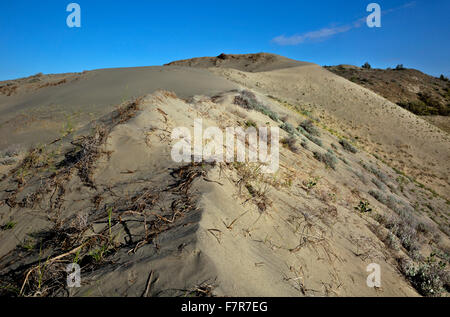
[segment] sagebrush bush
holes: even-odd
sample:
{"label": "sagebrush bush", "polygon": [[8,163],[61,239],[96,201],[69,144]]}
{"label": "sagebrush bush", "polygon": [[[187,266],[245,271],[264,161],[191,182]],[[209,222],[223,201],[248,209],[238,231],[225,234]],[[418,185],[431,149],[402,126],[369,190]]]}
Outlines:
{"label": "sagebrush bush", "polygon": [[386,237],[384,243],[385,241],[386,246],[396,251],[397,251],[400,249],[400,245],[398,239],[393,233],[389,232],[387,236]]}
{"label": "sagebrush bush", "polygon": [[280,125],[280,128],[284,130],[291,135],[296,135],[296,131],[292,125],[290,123],[284,122],[284,123]]}
{"label": "sagebrush bush", "polygon": [[309,146],[307,140],[302,140],[301,145],[304,149],[308,150],[309,148]]}
{"label": "sagebrush bush", "polygon": [[449,273],[446,269],[446,262],[436,259],[435,255],[433,252],[424,262],[417,266],[412,261],[404,260],[402,261],[401,266],[402,271],[411,282],[417,291],[424,296],[440,296],[447,287],[448,290],[449,284]]}
{"label": "sagebrush bush", "polygon": [[330,150],[325,153],[318,152],[314,152],[314,156],[317,160],[322,162],[327,166],[335,170],[336,169],[337,159],[334,155],[334,153]]}
{"label": "sagebrush bush", "polygon": [[278,114],[271,110],[266,106],[258,101],[255,94],[253,92],[246,90],[242,90],[244,91],[241,91],[240,95],[235,97],[234,102],[234,104],[238,105],[243,108],[247,110],[254,110],[262,113],[269,117],[273,120],[277,122],[279,121],[279,118]]}
{"label": "sagebrush bush", "polygon": [[320,138],[316,137],[317,136],[312,135],[306,131],[303,127],[299,126],[297,129],[297,131],[304,135],[307,138],[312,142],[321,147],[323,146],[323,144]]}
{"label": "sagebrush bush", "polygon": [[291,135],[291,136],[284,138],[281,141],[281,143],[291,150],[294,153],[298,153],[299,149],[296,144],[297,142],[297,141],[296,137]]}
{"label": "sagebrush bush", "polygon": [[317,128],[313,123],[312,120],[306,120],[302,122],[299,127],[300,127],[309,133],[310,135],[315,136],[320,136],[320,132]]}
{"label": "sagebrush bush", "polygon": [[357,153],[357,149],[351,144],[346,140],[345,139],[341,139],[339,142],[344,149],[349,152],[353,153]]}
{"label": "sagebrush bush", "polygon": [[374,183],[377,187],[378,188],[381,190],[384,190],[385,188],[385,187],[384,183],[377,179],[378,178],[374,178],[372,179],[372,183]]}

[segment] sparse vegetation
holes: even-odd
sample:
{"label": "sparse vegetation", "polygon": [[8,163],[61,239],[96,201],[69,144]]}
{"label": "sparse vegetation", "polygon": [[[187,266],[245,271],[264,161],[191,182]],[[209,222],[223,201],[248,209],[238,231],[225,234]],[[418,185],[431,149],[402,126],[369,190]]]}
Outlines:
{"label": "sparse vegetation", "polygon": [[299,127],[303,128],[304,130],[310,134],[310,135],[319,137],[320,135],[320,133],[316,126],[313,124],[312,120],[306,120],[302,122]]}
{"label": "sparse vegetation", "polygon": [[310,190],[314,188],[315,187],[316,187],[318,180],[318,178],[313,178],[311,179],[307,180],[309,181],[304,182],[304,186],[305,186],[307,190]]}
{"label": "sparse vegetation", "polygon": [[294,153],[298,153],[299,149],[296,144],[297,142],[297,141],[296,137],[291,135],[291,136],[284,138],[281,141],[282,144],[287,147],[291,151]]}
{"label": "sparse vegetation", "polygon": [[18,223],[14,222],[10,221],[11,222],[8,222],[4,225],[0,227],[2,231],[3,230],[10,230],[14,228],[17,224]]}
{"label": "sparse vegetation", "polygon": [[[388,70],[381,70],[365,68],[361,70],[355,68],[339,67],[328,67],[329,70],[345,78],[363,86],[388,99],[392,102],[409,111],[417,115],[426,116],[435,115],[450,116],[450,92],[448,84],[448,80],[443,74],[438,78],[433,77],[413,69],[406,69],[401,64],[396,67],[394,71]],[[416,92],[411,89],[405,89],[405,87],[412,87],[420,86],[420,91]]]}
{"label": "sparse vegetation", "polygon": [[288,122],[284,122],[284,123],[280,125],[281,130],[282,129],[291,135],[296,135],[296,131],[294,127],[289,123]]}
{"label": "sparse vegetation", "polygon": [[243,108],[247,110],[254,110],[262,113],[269,117],[273,120],[277,122],[280,120],[278,114],[269,109],[269,108],[258,101],[255,94],[252,92],[248,90],[245,90],[241,91],[240,95],[235,97],[234,100],[234,104],[238,105]]}
{"label": "sparse vegetation", "polygon": [[321,147],[323,146],[323,144],[320,138],[316,137],[317,136],[312,135],[303,128],[304,127],[299,126],[297,129],[297,131],[304,135],[307,138],[312,142]]}
{"label": "sparse vegetation", "polygon": [[435,253],[432,253],[423,263],[416,265],[410,261],[404,259],[402,265],[402,270],[413,285],[423,296],[440,296],[447,288],[447,292],[450,284],[449,273],[446,269],[447,264],[445,261],[437,259]]}
{"label": "sparse vegetation", "polygon": [[342,147],[347,151],[351,153],[357,153],[357,150],[351,143],[344,139],[341,139],[339,142]]}
{"label": "sparse vegetation", "polygon": [[257,125],[255,121],[251,120],[247,120],[246,122],[245,120],[245,125],[248,129],[248,127],[252,127],[257,128]]}
{"label": "sparse vegetation", "polygon": [[369,202],[367,200],[363,200],[359,202],[359,205],[355,207],[355,211],[356,210],[362,213],[368,213],[372,211],[372,209]]}
{"label": "sparse vegetation", "polygon": [[337,159],[334,155],[334,153],[330,150],[325,153],[319,152],[314,152],[314,156],[317,160],[322,162],[328,167],[332,168],[333,170],[336,169]]}

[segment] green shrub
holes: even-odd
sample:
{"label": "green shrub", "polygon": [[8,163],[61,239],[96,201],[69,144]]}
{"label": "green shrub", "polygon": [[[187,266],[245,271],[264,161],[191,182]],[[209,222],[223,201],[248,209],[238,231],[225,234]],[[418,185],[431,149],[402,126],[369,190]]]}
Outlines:
{"label": "green shrub", "polygon": [[367,200],[364,200],[360,201],[358,206],[354,208],[356,209],[354,210],[360,211],[358,212],[364,213],[371,212],[372,210],[372,209],[369,202]]}

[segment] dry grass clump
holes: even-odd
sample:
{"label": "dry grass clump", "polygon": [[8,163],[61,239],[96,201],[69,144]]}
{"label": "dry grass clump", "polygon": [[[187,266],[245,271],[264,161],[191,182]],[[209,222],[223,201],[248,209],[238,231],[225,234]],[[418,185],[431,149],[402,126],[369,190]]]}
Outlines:
{"label": "dry grass clump", "polygon": [[[24,251],[29,256],[38,258],[38,260],[9,271],[5,274],[0,275],[0,295],[17,296],[66,296],[66,275],[65,268],[67,264],[74,263],[79,264],[83,271],[94,271],[103,267],[105,263],[109,263],[114,255],[120,250],[130,253],[134,253],[141,247],[152,242],[162,233],[180,225],[178,221],[187,213],[197,209],[190,188],[195,179],[206,175],[208,167],[213,164],[203,163],[193,163],[173,170],[171,174],[174,182],[166,188],[146,187],[137,191],[133,197],[123,197],[111,204],[101,207],[102,199],[96,193],[91,200],[96,206],[91,212],[61,221],[50,230],[36,235],[38,242],[32,245],[25,251],[21,248],[13,251],[4,261],[8,262],[17,259]],[[128,221],[142,223],[143,229],[139,235],[131,234],[127,225]],[[158,207],[161,202],[168,199],[173,200],[169,209]],[[104,228],[97,233],[93,228],[93,224],[104,224]],[[124,240],[117,231],[121,225],[127,235]],[[198,291],[208,293],[208,288],[198,287]]]}
{"label": "dry grass clump", "polygon": [[6,96],[11,96],[15,94],[18,88],[18,86],[11,83],[7,83],[6,85],[0,86],[0,94],[2,94]]}
{"label": "dry grass clump", "polygon": [[99,126],[95,128],[93,135],[85,136],[71,142],[75,147],[67,153],[65,159],[60,166],[68,166],[76,168],[78,171],[78,175],[85,185],[92,188],[96,188],[92,179],[92,175],[95,163],[103,152],[101,151],[100,146],[103,145],[106,140],[108,133],[107,127]]}
{"label": "dry grass clump", "polygon": [[239,190],[239,194],[243,193],[242,192],[242,188],[245,187],[250,195],[251,197],[250,201],[254,203],[258,208],[260,212],[266,211],[268,207],[272,206],[272,202],[268,196],[271,188],[271,181],[265,178],[261,170],[262,166],[261,164],[245,163],[234,163],[233,165],[237,173],[238,177],[237,181],[235,182]]}
{"label": "dry grass clump", "polygon": [[414,220],[410,219],[398,219],[394,218],[386,224],[386,228],[390,230],[391,233],[398,237],[399,240],[403,247],[409,252],[411,256],[416,257],[415,251],[416,253],[420,248],[419,244],[417,231],[415,227],[416,227]]}
{"label": "dry grass clump", "polygon": [[[113,114],[112,120],[114,125],[121,124],[128,121],[129,120],[134,117],[139,109],[139,105],[143,102],[143,98],[141,97],[134,100],[128,104],[124,106],[118,108]],[[168,95],[171,96],[171,94],[167,92]]]}
{"label": "dry grass clump", "polygon": [[54,87],[67,83],[67,79],[64,78],[64,79],[58,81],[52,82],[48,82],[39,86],[38,88],[53,87]]}

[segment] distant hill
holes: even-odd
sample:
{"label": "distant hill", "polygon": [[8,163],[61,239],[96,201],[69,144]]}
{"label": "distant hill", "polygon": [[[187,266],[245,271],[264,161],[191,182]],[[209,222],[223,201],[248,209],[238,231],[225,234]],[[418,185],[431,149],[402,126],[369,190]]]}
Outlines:
{"label": "distant hill", "polygon": [[408,69],[404,68],[396,69],[376,69],[352,66],[348,65],[339,65],[337,66],[325,66],[326,69],[353,82],[371,90],[380,95],[417,115],[424,116],[431,116],[435,115],[444,116],[450,116],[450,81],[444,77],[438,78],[430,76],[414,69]]}
{"label": "distant hill", "polygon": [[166,66],[180,66],[200,68],[220,67],[221,68],[230,68],[248,72],[262,72],[274,70],[308,65],[312,65],[312,63],[305,62],[294,60],[274,54],[264,53],[258,53],[256,54],[243,54],[239,55],[229,54],[221,54],[215,57],[204,57],[175,61],[165,65]]}

